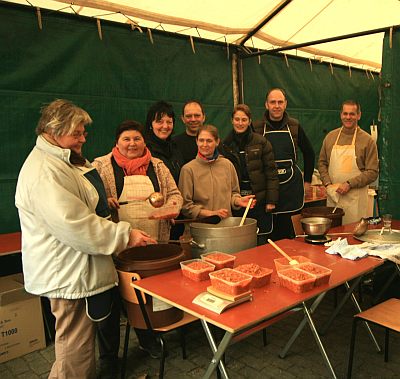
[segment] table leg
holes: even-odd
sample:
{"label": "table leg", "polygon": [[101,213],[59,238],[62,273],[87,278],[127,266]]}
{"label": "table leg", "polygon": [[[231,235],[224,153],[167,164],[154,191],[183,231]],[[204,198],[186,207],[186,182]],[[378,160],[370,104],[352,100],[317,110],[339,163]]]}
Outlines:
{"label": "table leg", "polygon": [[[282,358],[284,358],[291,347],[303,329],[307,322],[308,321],[306,315],[299,324],[298,326],[285,346],[281,351],[282,352],[278,355]],[[321,294],[320,294],[313,303],[310,308],[310,312],[313,313],[322,300],[326,294],[326,292],[325,292]],[[304,301],[303,304],[302,308],[299,308],[304,310],[305,305]]]}
{"label": "table leg", "polygon": [[357,277],[353,282],[351,286],[346,282],[347,291],[332,314],[331,315],[324,327],[320,329],[319,333],[321,334],[319,335],[324,335],[327,331],[331,325],[333,321],[349,298],[353,293],[354,289],[357,287],[360,282],[362,277]]}
{"label": "table leg", "polygon": [[325,296],[327,292],[324,292],[318,296],[309,309],[308,308],[304,301],[302,305],[305,315],[303,319],[284,348],[279,355],[283,359],[292,345],[299,335],[306,324],[307,321],[313,334],[315,340],[319,348],[322,355],[323,359],[333,378],[336,379],[337,377],[327,354],[318,333],[312,318],[311,315],[316,309],[322,300]]}
{"label": "table leg", "polygon": [[217,348],[214,338],[208,325],[206,321],[201,319],[200,320],[204,330],[213,353],[213,357],[208,367],[206,372],[202,378],[206,379],[210,378],[215,369],[219,366],[223,379],[229,379],[225,366],[221,359],[233,336],[233,333],[226,331],[220,343]]}

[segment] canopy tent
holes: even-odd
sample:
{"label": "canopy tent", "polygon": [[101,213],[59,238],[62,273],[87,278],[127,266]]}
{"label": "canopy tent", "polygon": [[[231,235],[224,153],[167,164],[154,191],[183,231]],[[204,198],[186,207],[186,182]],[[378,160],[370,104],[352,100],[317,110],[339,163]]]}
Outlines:
{"label": "canopy tent", "polygon": [[47,9],[95,18],[101,34],[101,19],[128,24],[132,27],[148,33],[151,40],[151,30],[156,29],[189,36],[188,41],[195,50],[196,38],[213,40],[239,47],[242,55],[254,54],[260,49],[259,54],[279,51],[316,60],[347,65],[354,67],[376,71],[381,71],[383,32],[399,23],[400,1],[394,0],[248,0],[244,2],[239,0],[226,1],[206,0],[199,1],[159,0],[117,0],[113,1],[101,0],[15,0],[4,0],[9,2],[30,5],[37,14],[39,24],[41,13]]}

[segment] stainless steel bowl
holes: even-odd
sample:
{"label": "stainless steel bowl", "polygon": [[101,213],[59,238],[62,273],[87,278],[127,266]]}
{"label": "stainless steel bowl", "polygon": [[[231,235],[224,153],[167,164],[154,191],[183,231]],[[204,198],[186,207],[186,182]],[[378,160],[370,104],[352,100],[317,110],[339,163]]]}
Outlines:
{"label": "stainless steel bowl", "polygon": [[322,217],[309,217],[307,218],[303,218],[300,220],[303,230],[307,235],[312,236],[322,236],[326,234],[329,230],[331,226],[332,220],[328,218]]}

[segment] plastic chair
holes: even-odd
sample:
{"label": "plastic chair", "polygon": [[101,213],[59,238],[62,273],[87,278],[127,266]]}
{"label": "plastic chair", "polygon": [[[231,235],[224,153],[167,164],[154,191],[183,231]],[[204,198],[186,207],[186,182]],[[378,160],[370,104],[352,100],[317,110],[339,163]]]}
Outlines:
{"label": "plastic chair", "polygon": [[296,215],[292,215],[291,218],[293,228],[295,235],[303,235],[304,233],[300,220],[303,218],[301,214],[294,214]]}
{"label": "plastic chair", "polygon": [[392,330],[400,333],[400,299],[392,298],[354,316],[352,329],[349,359],[348,365],[347,378],[351,378],[353,362],[354,351],[356,332],[358,321],[368,321],[385,328],[385,338],[384,357],[384,361],[388,362],[389,335],[389,331]]}
{"label": "plastic chair", "polygon": [[[182,327],[199,319],[185,312],[183,318],[177,322],[163,327],[151,329],[158,333],[161,349],[161,353],[159,371],[159,378],[164,378],[164,371],[166,352],[165,342],[162,335],[175,329],[179,332],[182,351],[182,358],[186,360],[186,348],[184,332]],[[117,270],[119,278],[119,288],[121,296],[124,300],[132,303],[139,304],[134,288],[132,286],[132,282],[140,279],[139,274]],[[129,342],[130,330],[131,326],[128,318],[127,321],[124,342],[123,354],[121,372],[121,379],[125,379],[127,355]],[[141,292],[144,303],[146,303],[146,298],[144,293]]]}

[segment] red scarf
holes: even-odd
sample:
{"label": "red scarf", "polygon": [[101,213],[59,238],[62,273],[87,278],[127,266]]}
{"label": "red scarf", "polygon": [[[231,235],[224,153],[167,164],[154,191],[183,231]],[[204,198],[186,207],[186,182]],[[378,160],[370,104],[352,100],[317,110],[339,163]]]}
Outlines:
{"label": "red scarf", "polygon": [[150,163],[151,157],[152,157],[150,151],[145,147],[143,156],[137,158],[129,159],[121,154],[117,147],[112,148],[112,154],[116,162],[124,171],[126,176],[135,175],[146,175],[147,169]]}

